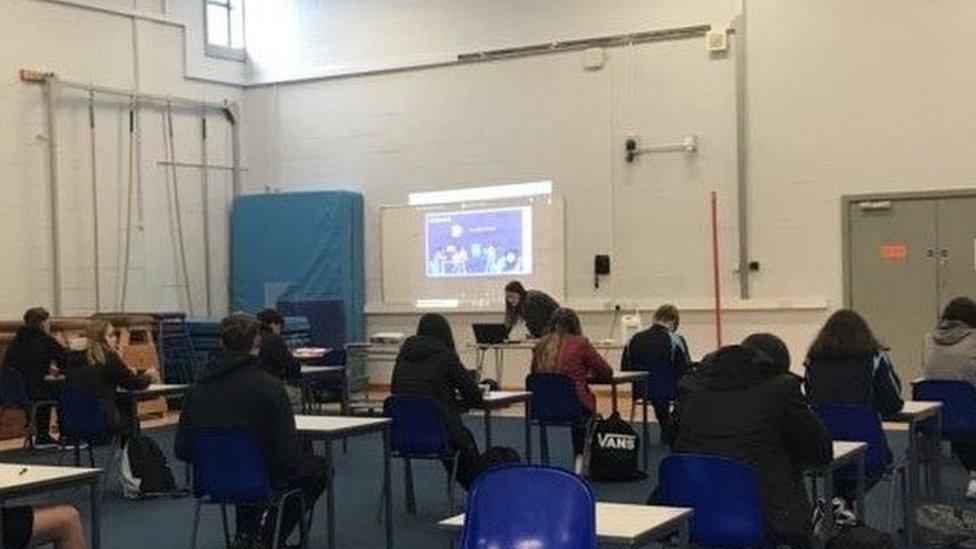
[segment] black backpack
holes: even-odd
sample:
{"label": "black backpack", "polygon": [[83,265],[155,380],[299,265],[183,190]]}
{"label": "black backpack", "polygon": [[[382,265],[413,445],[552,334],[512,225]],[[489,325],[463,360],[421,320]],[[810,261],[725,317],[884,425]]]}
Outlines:
{"label": "black backpack", "polygon": [[139,434],[133,434],[127,440],[121,456],[120,473],[122,480],[124,496],[135,499],[153,495],[172,495],[176,493],[176,485],[173,475],[168,466],[166,457],[156,442],[149,437]]}
{"label": "black backpack", "polygon": [[596,418],[592,426],[588,446],[588,476],[593,481],[630,481],[645,478],[646,474],[640,470],[638,465],[641,443],[640,438],[630,424],[621,419],[618,412],[613,412],[607,419]]}

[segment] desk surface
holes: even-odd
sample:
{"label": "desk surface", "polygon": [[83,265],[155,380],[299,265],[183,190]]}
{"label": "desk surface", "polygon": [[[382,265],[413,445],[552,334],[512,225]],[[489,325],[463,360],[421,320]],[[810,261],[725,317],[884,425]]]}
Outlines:
{"label": "desk surface", "polygon": [[514,403],[529,401],[532,392],[524,391],[492,391],[483,397],[484,404],[484,408],[495,408],[504,407]]}
{"label": "desk surface", "polygon": [[939,413],[943,405],[939,402],[913,401],[906,401],[901,411],[893,418],[888,421],[897,422],[908,422],[926,419]]}
{"label": "desk surface", "polygon": [[338,436],[360,432],[368,432],[382,430],[391,420],[387,418],[360,417],[338,416],[320,416],[296,415],[295,418],[297,430],[301,433],[311,435],[333,435]]}
{"label": "desk surface", "polygon": [[[529,350],[534,349],[538,342],[534,340],[527,340],[525,341],[494,343],[487,343],[469,342],[467,347],[486,350]],[[591,341],[591,343],[597,350],[620,350],[625,347],[624,343],[617,341]]]}
{"label": "desk surface", "polygon": [[856,458],[859,454],[866,452],[867,448],[867,444],[862,442],[833,441],[833,465],[839,465]]}
{"label": "desk surface", "polygon": [[66,484],[91,482],[99,476],[102,470],[98,469],[21,464],[3,463],[0,467],[0,494],[7,497],[16,494],[61,486]]}
{"label": "desk surface", "polygon": [[615,371],[612,380],[588,380],[589,385],[616,385],[636,381],[644,378],[648,376],[648,372],[644,371]]}
{"label": "desk surface", "polygon": [[[691,508],[684,508],[596,502],[596,527],[598,542],[603,543],[611,543],[636,544],[639,540],[670,532],[682,521],[689,520],[694,512]],[[464,514],[460,514],[437,523],[440,529],[450,531],[459,531],[464,525]]]}
{"label": "desk surface", "polygon": [[342,372],[347,368],[344,366],[316,366],[302,365],[300,374],[305,375],[310,375]]}

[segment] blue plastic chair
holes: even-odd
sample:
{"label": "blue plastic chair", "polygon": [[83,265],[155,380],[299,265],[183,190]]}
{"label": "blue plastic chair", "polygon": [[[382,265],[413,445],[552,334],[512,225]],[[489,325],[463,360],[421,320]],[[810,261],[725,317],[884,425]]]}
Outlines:
{"label": "blue plastic chair", "polygon": [[765,547],[764,526],[760,504],[758,478],[756,472],[746,464],[724,457],[694,454],[675,454],[665,458],[659,468],[658,484],[654,498],[656,504],[694,508],[690,531],[691,540],[695,545],[725,547]]}
{"label": "blue plastic chair", "polygon": [[577,395],[573,381],[566,375],[555,373],[535,373],[527,376],[525,382],[526,390],[531,392],[530,420],[540,427],[540,452],[542,464],[549,465],[549,449],[547,431],[547,426],[573,426],[585,421],[586,415]]}
{"label": "blue plastic chair", "polygon": [[454,480],[457,475],[459,460],[459,453],[450,442],[443,412],[436,402],[426,397],[418,395],[392,395],[384,401],[384,415],[391,418],[391,456],[403,459],[405,478],[406,504],[409,513],[416,514],[416,505],[411,460],[451,460],[452,464],[451,471],[447,478],[448,512],[454,509]]}
{"label": "blue plastic chair", "polygon": [[[903,504],[906,500],[906,469],[904,463],[893,463],[879,413],[870,408],[854,405],[815,405],[814,410],[821,419],[831,436],[832,440],[839,441],[864,442],[868,445],[865,462],[866,489],[881,480],[886,478],[893,479],[897,472],[901,483]],[[857,475],[856,465],[852,464],[842,468],[834,473],[834,479],[854,481]],[[892,482],[889,497],[889,528],[891,524],[892,508],[894,500],[895,483]],[[906,520],[911,520],[909,510],[905,509]]]}
{"label": "blue plastic chair", "polygon": [[90,466],[95,467],[93,447],[109,445],[114,441],[115,434],[109,425],[104,412],[99,405],[97,394],[84,386],[74,383],[67,383],[62,390],[60,397],[60,413],[59,417],[60,445],[62,453],[70,449],[74,451],[74,463],[76,467],[80,465],[80,451],[82,446],[87,446]]}
{"label": "blue plastic chair", "polygon": [[280,493],[273,487],[260,450],[250,432],[243,429],[201,429],[194,432],[192,445],[193,491],[196,501],[192,530],[191,547],[196,548],[201,508],[204,504],[220,505],[225,542],[229,546],[230,536],[226,509],[227,505],[243,505],[263,507],[276,507],[277,516],[272,547],[278,548],[282,518],[286,502],[296,499],[302,510],[299,523],[302,547],[308,547],[308,524],[303,493],[298,489]]}
{"label": "blue plastic chair", "polygon": [[937,401],[943,404],[942,414],[941,437],[945,440],[966,440],[976,436],[976,386],[967,381],[947,380],[924,380],[913,383],[913,399],[917,401]]}
{"label": "blue plastic chair", "polygon": [[470,549],[492,547],[543,547],[551,549],[592,549],[596,547],[595,498],[593,491],[582,479],[563,469],[529,465],[513,465],[493,468],[481,474],[473,483],[467,499],[465,523],[460,538],[460,549]]}
{"label": "blue plastic chair", "polygon": [[45,400],[31,401],[26,384],[21,373],[14,368],[1,368],[0,373],[0,401],[5,405],[11,405],[23,409],[27,416],[26,432],[24,442],[24,447],[34,449],[34,440],[37,434],[36,429],[36,421],[37,409],[42,406],[58,406],[58,400]]}

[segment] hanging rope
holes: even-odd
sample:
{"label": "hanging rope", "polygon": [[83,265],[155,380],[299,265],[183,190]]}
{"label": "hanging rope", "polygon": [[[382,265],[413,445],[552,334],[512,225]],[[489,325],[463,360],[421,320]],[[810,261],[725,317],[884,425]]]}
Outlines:
{"label": "hanging rope", "polygon": [[126,202],[125,225],[122,231],[124,239],[124,262],[122,272],[121,299],[120,310],[125,311],[127,304],[127,295],[131,255],[132,200],[135,181],[135,157],[136,153],[134,144],[135,138],[135,111],[138,107],[134,97],[130,97],[129,120],[129,145],[128,168],[128,180],[126,196]]}
{"label": "hanging rope", "polygon": [[188,273],[188,266],[185,247],[182,216],[182,211],[177,174],[175,151],[174,127],[172,115],[172,103],[167,103],[165,112],[166,130],[168,138],[166,143],[168,150],[172,181],[171,180],[177,235],[178,250],[186,300],[189,314],[193,313],[192,295]]}

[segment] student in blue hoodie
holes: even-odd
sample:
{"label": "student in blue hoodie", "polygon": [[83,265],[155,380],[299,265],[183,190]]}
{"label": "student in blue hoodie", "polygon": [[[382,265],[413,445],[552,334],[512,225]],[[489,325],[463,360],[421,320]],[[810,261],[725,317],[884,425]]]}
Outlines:
{"label": "student in blue hoodie", "polygon": [[682,336],[676,333],[680,323],[679,310],[673,305],[667,304],[660,307],[655,311],[652,325],[645,330],[634,334],[624,349],[621,361],[621,371],[649,371],[649,376],[646,381],[635,383],[633,389],[633,395],[645,397],[650,401],[659,424],[662,444],[668,443],[670,436],[671,407],[676,397],[677,381],[687,372],[690,362],[687,344]]}

